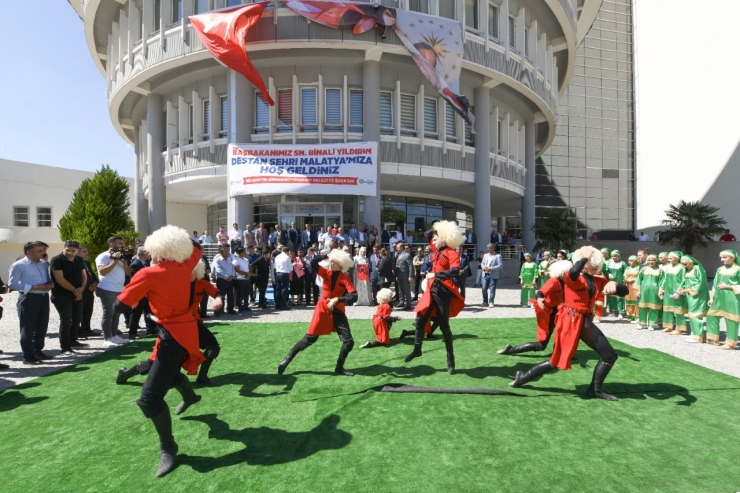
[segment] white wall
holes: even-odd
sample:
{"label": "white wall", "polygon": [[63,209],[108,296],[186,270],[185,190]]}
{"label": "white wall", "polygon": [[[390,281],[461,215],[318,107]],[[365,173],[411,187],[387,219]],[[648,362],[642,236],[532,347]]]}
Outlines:
{"label": "white wall", "polygon": [[737,37],[737,21],[740,17],[740,2],[724,0],[636,0],[635,15],[636,30],[637,126],[637,230],[657,230],[666,209],[680,200],[691,201],[699,200],[721,208],[720,213],[734,232],[740,232],[740,201],[736,200],[734,191],[739,181],[740,152],[735,155],[740,140],[738,82],[740,78],[740,44]]}
{"label": "white wall", "polygon": [[167,224],[174,225],[184,228],[190,233],[196,231],[201,232],[208,229],[207,222],[207,205],[203,204],[191,204],[185,203],[167,202],[166,206]]}

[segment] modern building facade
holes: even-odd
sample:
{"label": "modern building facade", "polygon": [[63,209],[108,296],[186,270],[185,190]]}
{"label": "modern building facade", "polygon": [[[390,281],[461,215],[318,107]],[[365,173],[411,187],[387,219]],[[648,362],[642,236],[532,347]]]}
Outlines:
{"label": "modern building facade", "polygon": [[635,85],[633,0],[604,0],[593,25],[578,48],[573,75],[568,86],[559,101],[556,133],[553,145],[538,158],[536,166],[536,217],[541,217],[552,209],[567,210],[585,239],[595,233],[599,239],[627,239],[635,227]]}
{"label": "modern building facade", "polygon": [[[364,222],[375,225],[402,222],[406,229],[423,229],[436,219],[456,219],[462,228],[473,227],[479,238],[487,238],[492,225],[510,215],[520,216],[524,243],[530,246],[534,240],[530,227],[535,217],[535,161],[555,142],[559,99],[579,69],[576,62],[578,48],[597,15],[602,0],[400,0],[380,2],[385,5],[460,21],[465,36],[460,85],[476,116],[475,135],[433,89],[391,29],[382,40],[374,30],[358,36],[309,22],[275,1],[248,35],[248,52],[277,104],[271,107],[247,80],[216,62],[203,46],[187,19],[188,15],[248,3],[230,0],[69,0],[84,22],[84,33],[93,59],[105,78],[111,121],[123,139],[134,146],[134,203],[136,227],[145,233],[166,224],[166,201],[201,204],[208,209],[203,219],[212,231],[217,224],[286,223]],[[258,194],[229,198],[225,167],[228,143],[305,144],[379,141],[380,189],[376,197]]]}

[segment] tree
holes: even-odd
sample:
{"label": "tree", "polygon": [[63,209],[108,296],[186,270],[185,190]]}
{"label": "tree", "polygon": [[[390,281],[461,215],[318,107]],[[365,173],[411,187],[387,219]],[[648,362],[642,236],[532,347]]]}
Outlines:
{"label": "tree", "polygon": [[538,240],[533,249],[537,249],[543,246],[549,249],[556,250],[571,250],[575,248],[575,243],[578,233],[574,219],[570,217],[567,210],[561,210],[551,209],[531,228]]}
{"label": "tree", "polygon": [[667,218],[660,223],[670,228],[662,232],[659,238],[659,242],[664,245],[675,245],[683,252],[691,255],[696,247],[706,247],[709,243],[714,241],[713,237],[724,233],[726,221],[715,215],[719,208],[703,204],[698,201],[692,202],[686,202],[682,200],[676,206],[672,205],[665,211]]}
{"label": "tree", "polygon": [[116,232],[134,230],[134,225],[129,215],[129,209],[130,205],[128,201],[129,185],[126,179],[121,176],[107,165],[103,165],[92,178],[85,179],[74,193],[72,201],[64,215],[59,220],[59,230],[62,241],[72,239],[87,247],[90,255],[93,259],[101,252],[108,249],[107,239]]}

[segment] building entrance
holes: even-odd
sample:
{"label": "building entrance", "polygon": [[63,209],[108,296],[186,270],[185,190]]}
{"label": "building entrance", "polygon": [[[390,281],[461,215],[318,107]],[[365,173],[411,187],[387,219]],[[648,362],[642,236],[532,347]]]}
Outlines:
{"label": "building entrance", "polygon": [[279,222],[285,230],[290,229],[292,221],[296,223],[296,227],[299,231],[303,231],[306,224],[311,224],[314,230],[320,225],[329,226],[335,224],[342,225],[342,203],[299,203],[297,204],[280,204],[279,209]]}

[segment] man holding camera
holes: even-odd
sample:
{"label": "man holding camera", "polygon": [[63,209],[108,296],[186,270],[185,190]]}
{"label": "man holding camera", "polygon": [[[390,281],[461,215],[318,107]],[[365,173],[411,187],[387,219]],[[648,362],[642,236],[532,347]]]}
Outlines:
{"label": "man holding camera", "polygon": [[79,243],[73,240],[66,240],[62,253],[51,258],[50,263],[53,285],[51,292],[51,300],[59,315],[59,339],[61,350],[61,355],[68,356],[74,353],[73,349],[88,346],[77,341],[77,332],[81,322],[82,314],[82,301],[83,291],[87,284],[87,278],[85,266],[83,259],[77,256],[80,247]]}
{"label": "man holding camera", "polygon": [[95,261],[99,275],[100,281],[95,294],[100,298],[103,310],[102,327],[104,338],[104,344],[106,348],[115,347],[129,341],[119,336],[118,326],[121,313],[115,313],[114,304],[118,296],[123,290],[126,276],[130,276],[130,269],[124,255],[124,243],[121,237],[113,236],[108,239],[108,250],[99,254]]}

